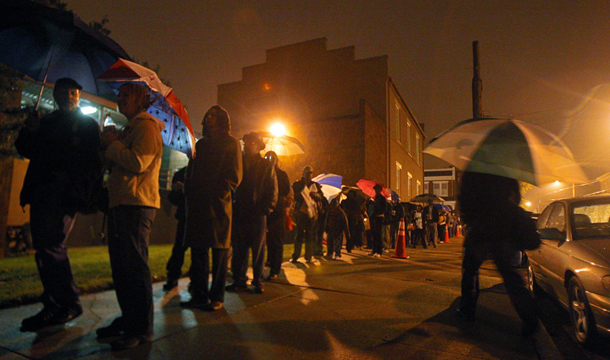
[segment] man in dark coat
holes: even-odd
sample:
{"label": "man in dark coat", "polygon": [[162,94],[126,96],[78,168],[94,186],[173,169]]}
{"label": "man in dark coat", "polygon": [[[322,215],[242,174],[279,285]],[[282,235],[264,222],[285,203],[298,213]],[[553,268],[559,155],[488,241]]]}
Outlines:
{"label": "man in dark coat", "polygon": [[429,200],[427,206],[423,210],[425,227],[426,229],[426,238],[425,240],[429,246],[430,242],[436,249],[436,243],[438,236],[438,224],[440,215],[438,209],[433,205],[433,201]]}
{"label": "man in dark coat", "polygon": [[[184,187],[187,211],[185,235],[185,245],[191,247],[192,264],[190,273],[192,298],[182,306],[200,308],[207,311],[213,311],[223,308],[229,249],[231,245],[232,219],[233,208],[232,193],[241,182],[243,172],[240,142],[230,135],[230,121],[228,112],[220,106],[216,105],[208,110],[202,122],[204,136],[196,142],[196,155],[189,161]],[[210,247],[212,251],[212,285],[208,291],[208,280],[210,272],[209,255]]]}
{"label": "man in dark coat", "polygon": [[34,249],[36,250],[35,259],[44,290],[41,299],[44,307],[38,314],[23,320],[21,331],[36,331],[46,326],[64,323],[77,317],[83,312],[72,272],[66,245],[66,240],[73,225],[75,213],[81,210],[85,199],[73,190],[87,188],[91,183],[91,177],[87,175],[97,172],[101,175],[100,140],[99,124],[92,118],[83,115],[78,106],[82,87],[71,78],[61,78],[55,84],[53,95],[59,109],[39,120],[37,114],[32,114],[28,118],[15,143],[16,150],[23,156],[30,159],[21,194],[21,205],[30,204],[31,231]]}
{"label": "man in dark coat", "polygon": [[519,205],[521,197],[518,181],[504,177],[467,171],[463,174],[458,197],[458,205],[464,223],[468,226],[464,243],[464,252],[462,266],[461,299],[458,314],[468,320],[474,320],[479,292],[478,270],[482,263],[491,256],[503,278],[506,290],[512,303],[523,322],[522,334],[527,337],[532,335],[539,326],[536,302],[532,292],[527,288],[520,271],[522,250],[532,250],[540,245],[540,238],[536,230],[535,223]]}
{"label": "man in dark coat", "polygon": [[292,185],[295,201],[294,214],[296,225],[296,234],[294,246],[294,252],[290,261],[296,263],[301,254],[302,246],[305,242],[305,252],[304,256],[307,263],[311,263],[314,251],[314,229],[315,223],[319,216],[319,209],[318,205],[322,200],[323,195],[320,185],[312,180],[313,169],[309,165],[304,167],[303,172],[303,177]]}
{"label": "man in dark coat", "polygon": [[270,151],[265,154],[265,158],[274,165],[278,184],[278,200],[274,209],[268,217],[267,222],[267,237],[268,261],[270,264],[270,273],[266,280],[272,280],[276,279],[280,272],[283,258],[283,241],[285,233],[287,210],[291,206],[292,190],[287,173],[278,167],[278,158],[276,152]]}
{"label": "man in dark coat", "polygon": [[178,220],[175,241],[170,258],[166,266],[167,274],[167,280],[163,287],[164,291],[170,291],[178,285],[178,281],[182,274],[182,267],[184,263],[185,252],[189,248],[184,244],[184,239],[186,215],[186,209],[185,198],[183,189],[184,185],[186,170],[185,166],[176,172],[172,178],[172,189],[168,195],[168,199],[172,205],[176,206],[175,218]]}
{"label": "man in dark coat", "polygon": [[381,194],[383,187],[377,183],[374,188],[376,194],[372,203],[370,216],[371,222],[372,246],[372,251],[367,255],[375,257],[381,257],[383,253],[383,241],[382,234],[385,221],[385,216],[387,208],[387,199]]}
{"label": "man in dark coat", "polygon": [[232,237],[233,254],[231,266],[233,275],[233,283],[225,288],[229,291],[247,290],[248,251],[252,249],[252,256],[253,278],[252,283],[255,293],[260,294],[264,292],[263,283],[264,253],[267,225],[267,217],[275,207],[278,199],[278,187],[276,173],[273,164],[261,157],[260,153],[265,147],[262,137],[257,133],[252,132],[243,136],[244,148],[243,158],[244,170],[243,182],[236,188],[233,218],[234,226]]}

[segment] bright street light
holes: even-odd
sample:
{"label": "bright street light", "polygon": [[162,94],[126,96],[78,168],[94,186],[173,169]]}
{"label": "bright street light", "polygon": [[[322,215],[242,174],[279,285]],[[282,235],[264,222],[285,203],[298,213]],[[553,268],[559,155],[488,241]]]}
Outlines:
{"label": "bright street light", "polygon": [[285,134],[285,126],[280,123],[275,123],[271,126],[270,130],[271,134],[277,137],[281,136]]}

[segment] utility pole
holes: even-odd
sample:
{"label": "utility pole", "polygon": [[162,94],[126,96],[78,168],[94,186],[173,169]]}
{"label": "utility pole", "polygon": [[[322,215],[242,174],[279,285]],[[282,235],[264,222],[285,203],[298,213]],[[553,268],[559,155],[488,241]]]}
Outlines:
{"label": "utility pole", "polygon": [[480,77],[479,51],[478,48],[478,41],[473,41],[473,55],[474,73],[472,81],[472,87],[473,109],[473,119],[483,118],[482,95],[482,81]]}

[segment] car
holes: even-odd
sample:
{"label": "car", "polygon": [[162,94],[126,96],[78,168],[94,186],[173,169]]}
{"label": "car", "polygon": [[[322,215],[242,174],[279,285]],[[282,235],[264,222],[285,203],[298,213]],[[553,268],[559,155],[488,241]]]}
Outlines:
{"label": "car", "polygon": [[600,336],[610,336],[610,196],[596,196],[594,197],[578,197],[554,201],[546,207],[537,220],[537,230],[541,237],[541,245],[538,249],[526,251],[529,259],[528,278],[530,289],[539,288],[558,300],[560,304],[568,310],[572,324],[573,332],[578,342],[584,345],[591,345]]}

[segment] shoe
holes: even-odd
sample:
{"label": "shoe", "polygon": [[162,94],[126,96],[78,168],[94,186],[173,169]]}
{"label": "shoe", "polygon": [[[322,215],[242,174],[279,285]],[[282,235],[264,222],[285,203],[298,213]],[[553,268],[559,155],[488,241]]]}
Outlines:
{"label": "shoe", "polygon": [[20,331],[25,332],[33,332],[49,326],[63,324],[74,319],[82,314],[82,307],[79,306],[71,309],[67,308],[55,309],[44,308],[37,314],[22,321]]}
{"label": "shoe", "polygon": [[254,286],[254,288],[250,291],[256,294],[263,294],[264,292],[264,286],[262,284],[258,284]]}
{"label": "shoe", "polygon": [[379,254],[374,254],[373,257],[375,258],[379,258],[382,256]]}
{"label": "shoe", "polygon": [[214,301],[207,304],[200,308],[205,311],[211,312],[219,310],[223,308],[223,304],[222,302]]}
{"label": "shoe", "polygon": [[102,339],[119,336],[123,334],[122,318],[118,317],[111,324],[105,327],[98,328],[96,331],[97,337],[98,339]]}
{"label": "shoe", "polygon": [[180,302],[180,306],[184,308],[198,309],[202,309],[204,307],[208,305],[207,302],[203,302],[198,300],[192,299],[188,301],[186,301]]}
{"label": "shoe", "polygon": [[143,343],[150,342],[153,338],[152,334],[150,335],[124,335],[119,339],[116,340],[111,343],[112,350],[115,351],[126,349],[133,348]]}
{"label": "shoe", "polygon": [[248,289],[247,285],[240,285],[234,282],[234,283],[231,284],[226,286],[225,289],[227,291],[232,292],[245,291]]}
{"label": "shoe", "polygon": [[170,291],[178,286],[178,280],[176,279],[170,279],[168,278],[166,282],[163,286],[163,290],[166,291]]}
{"label": "shoe", "polygon": [[347,250],[347,253],[352,253],[352,250]]}
{"label": "shoe", "polygon": [[294,258],[290,259],[291,264],[292,263],[296,263],[294,264],[299,263],[298,259],[295,259]]}
{"label": "shoe", "polygon": [[371,256],[373,256],[377,254],[373,252],[372,252],[371,252],[366,255]]}
{"label": "shoe", "polygon": [[465,311],[462,309],[456,309],[456,316],[457,316],[467,321],[475,321],[475,314],[471,312],[467,311]]}
{"label": "shoe", "polygon": [[279,277],[278,276],[277,274],[271,274],[266,278],[265,279],[266,281],[270,281],[275,280]]}
{"label": "shoe", "polygon": [[313,258],[309,260],[306,260],[306,263],[309,264],[313,264],[314,263],[314,259]]}
{"label": "shoe", "polygon": [[340,254],[335,256],[335,260],[337,260],[342,258],[342,257]]}

